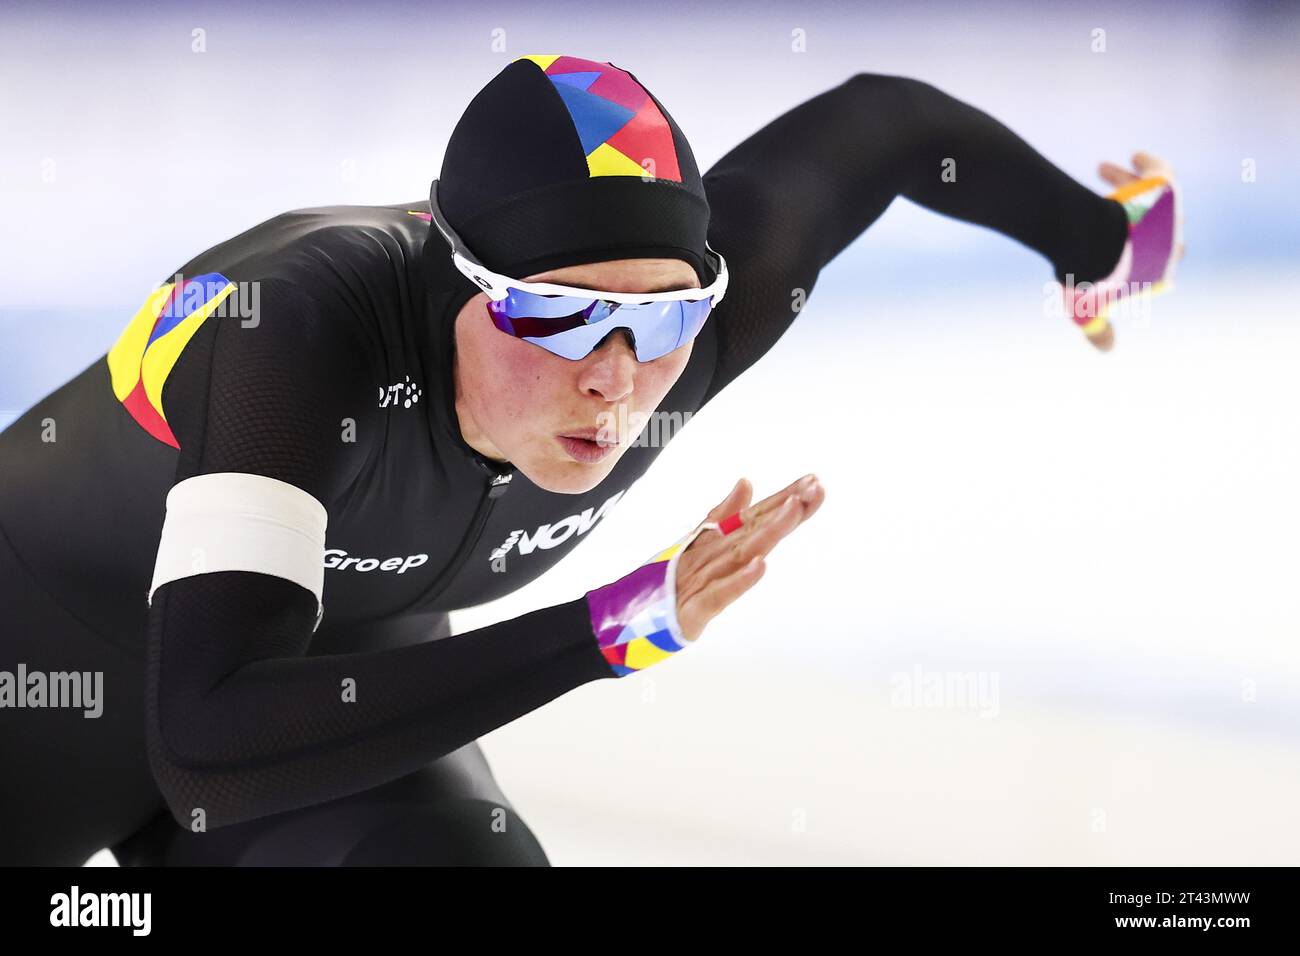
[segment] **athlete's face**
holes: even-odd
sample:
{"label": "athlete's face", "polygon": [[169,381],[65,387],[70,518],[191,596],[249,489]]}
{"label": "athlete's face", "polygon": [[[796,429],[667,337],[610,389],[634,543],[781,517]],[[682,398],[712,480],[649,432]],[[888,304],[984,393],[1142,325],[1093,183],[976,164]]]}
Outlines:
{"label": "athlete's face", "polygon": [[[485,456],[510,462],[539,487],[552,492],[578,494],[594,488],[615,466],[637,429],[658,406],[687,365],[693,342],[648,363],[637,362],[628,329],[613,330],[584,360],[572,361],[497,329],[488,311],[488,297],[481,293],[468,301],[456,317],[455,407],[465,442]],[[694,268],[681,259],[636,258],[574,266],[523,277],[525,281],[542,281],[614,292],[650,292],[699,286]],[[597,431],[618,445],[603,448],[592,441],[564,438]]]}

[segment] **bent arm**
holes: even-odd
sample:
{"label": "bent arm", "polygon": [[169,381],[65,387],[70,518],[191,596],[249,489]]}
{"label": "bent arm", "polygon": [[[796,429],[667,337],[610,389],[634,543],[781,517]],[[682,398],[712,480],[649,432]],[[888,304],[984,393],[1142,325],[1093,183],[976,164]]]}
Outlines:
{"label": "bent arm", "polygon": [[868,228],[899,195],[940,213],[999,231],[1044,255],[1060,278],[1072,272],[1078,282],[1106,276],[1119,257],[1128,231],[1122,207],[1074,181],[996,119],[924,82],[910,78],[862,73],[783,114],[727,153],[703,176],[711,208],[710,242],[727,258],[733,273],[728,295],[717,310],[720,361],[709,398],[767,351],[794,320],[794,290],[810,293],[822,268]]}
{"label": "bent arm", "polygon": [[177,822],[189,827],[200,809],[210,829],[345,796],[403,776],[587,682],[614,675],[596,646],[585,597],[454,637],[379,652],[304,657],[316,615],[315,597],[293,582],[248,572],[222,572],[177,580],[159,588],[150,611],[148,730],[149,755],[156,779]]}
{"label": "bent arm", "polygon": [[[615,676],[597,646],[585,597],[451,638],[371,653],[307,656],[317,621],[327,504],[345,496],[384,427],[373,400],[363,341],[352,341],[347,325],[281,281],[262,283],[260,324],[249,328],[232,319],[202,331],[187,348],[168,381],[164,401],[181,450],[175,485],[169,499],[148,619],[146,733],[151,768],[176,821],[189,828],[201,810],[206,828],[223,826],[356,793],[402,776],[590,680]],[[358,444],[340,441],[340,421],[355,418]]]}

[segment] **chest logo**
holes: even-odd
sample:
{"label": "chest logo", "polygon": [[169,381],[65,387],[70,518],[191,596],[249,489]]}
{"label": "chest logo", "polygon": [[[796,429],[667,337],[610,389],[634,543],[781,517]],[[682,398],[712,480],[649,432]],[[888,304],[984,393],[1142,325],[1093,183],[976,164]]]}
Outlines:
{"label": "chest logo", "polygon": [[376,558],[359,558],[349,556],[347,550],[337,549],[326,549],[324,556],[324,568],[332,570],[353,570],[363,573],[377,570],[381,572],[394,572],[400,575],[414,568],[422,566],[429,560],[429,554],[419,554],[402,557]]}
{"label": "chest logo", "polygon": [[524,529],[512,531],[505,541],[493,551],[489,558],[493,571],[505,571],[505,556],[517,548],[519,555],[528,555],[539,549],[548,550],[562,545],[575,535],[585,534],[608,512],[613,508],[625,493],[624,488],[609,498],[597,508],[590,507],[577,514],[538,526],[532,533]]}
{"label": "chest logo", "polygon": [[379,386],[379,408],[412,407],[420,401],[423,395],[423,389],[412,381],[408,374],[404,381],[388,386]]}

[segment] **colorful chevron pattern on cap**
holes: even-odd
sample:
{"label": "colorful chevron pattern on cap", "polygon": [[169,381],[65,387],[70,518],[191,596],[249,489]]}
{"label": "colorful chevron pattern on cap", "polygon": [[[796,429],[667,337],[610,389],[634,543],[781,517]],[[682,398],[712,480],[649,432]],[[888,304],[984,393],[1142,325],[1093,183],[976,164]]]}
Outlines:
{"label": "colorful chevron pattern on cap", "polygon": [[177,283],[167,283],[151,294],[120,336],[107,356],[113,391],[130,415],[153,437],[178,449],[179,444],[168,424],[162,405],[162,393],[166,380],[191,338],[236,286],[219,273],[208,273]]}
{"label": "colorful chevron pattern on cap", "polygon": [[601,653],[617,676],[623,677],[664,660],[688,644],[677,620],[676,570],[678,557],[701,532],[717,525],[706,522],[629,574],[613,583],[586,593],[592,625]]}
{"label": "colorful chevron pattern on cap", "polygon": [[646,176],[678,182],[682,180],[671,127],[649,93],[628,73],[612,65],[564,55],[528,55],[516,59],[533,61],[548,76],[567,107],[587,160],[590,176]]}

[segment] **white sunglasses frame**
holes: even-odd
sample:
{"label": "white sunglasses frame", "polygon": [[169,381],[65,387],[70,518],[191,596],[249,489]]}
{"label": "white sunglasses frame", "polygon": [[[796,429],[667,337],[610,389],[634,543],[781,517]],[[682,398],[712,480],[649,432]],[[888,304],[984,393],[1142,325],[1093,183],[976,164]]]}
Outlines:
{"label": "white sunglasses frame", "polygon": [[437,201],[438,179],[431,184],[429,203],[432,221],[450,247],[454,264],[460,272],[479,287],[494,301],[500,301],[508,297],[510,288],[543,296],[560,295],[630,304],[669,301],[695,301],[712,297],[712,308],[722,301],[728,285],[728,274],[725,259],[705,241],[706,251],[718,261],[715,280],[706,288],[697,287],[656,293],[612,292],[548,283],[536,283],[512,278],[490,270],[471,253],[443,216]]}

